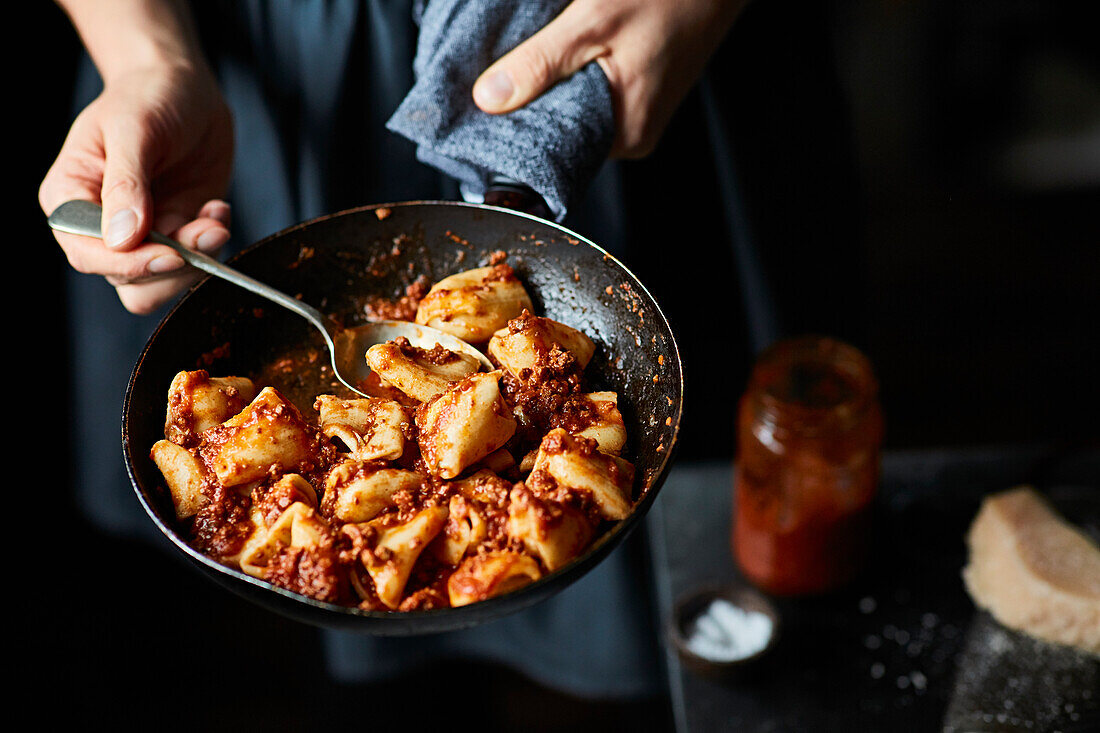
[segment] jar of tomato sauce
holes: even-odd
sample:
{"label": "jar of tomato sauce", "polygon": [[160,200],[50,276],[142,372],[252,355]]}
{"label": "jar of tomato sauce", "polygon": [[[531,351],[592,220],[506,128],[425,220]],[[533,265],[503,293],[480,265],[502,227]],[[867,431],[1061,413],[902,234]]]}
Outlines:
{"label": "jar of tomato sauce", "polygon": [[820,593],[844,584],[859,571],[868,546],[872,501],[877,490],[883,425],[876,380],[869,360],[857,348],[830,338],[810,336],[780,341],[765,352],[755,366],[739,406],[732,543],[735,560],[748,579],[765,591],[781,596]]}

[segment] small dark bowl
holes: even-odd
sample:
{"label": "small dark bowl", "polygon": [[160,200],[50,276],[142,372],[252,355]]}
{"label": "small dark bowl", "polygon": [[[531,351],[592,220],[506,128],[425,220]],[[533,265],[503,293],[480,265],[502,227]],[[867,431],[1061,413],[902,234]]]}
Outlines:
{"label": "small dark bowl", "polygon": [[[677,602],[667,626],[667,634],[684,665],[699,674],[718,679],[744,679],[758,672],[766,659],[776,646],[781,632],[780,616],[775,606],[760,592],[745,585],[727,585],[723,586],[707,586],[689,593]],[[688,630],[690,622],[703,612],[712,600],[724,599],[746,611],[756,611],[764,614],[771,620],[771,634],[767,643],[762,649],[746,657],[728,661],[711,659],[695,653],[688,646]]]}

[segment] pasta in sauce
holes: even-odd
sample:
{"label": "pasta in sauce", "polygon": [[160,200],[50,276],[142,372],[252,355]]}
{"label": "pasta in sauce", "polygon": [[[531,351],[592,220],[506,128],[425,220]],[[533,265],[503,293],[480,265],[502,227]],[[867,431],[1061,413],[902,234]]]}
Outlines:
{"label": "pasta in sauce", "polygon": [[422,350],[401,339],[374,346],[364,355],[373,373],[362,387],[368,398],[321,394],[304,411],[277,389],[238,376],[212,377],[204,370],[179,372],[169,388],[165,438],[152,447],[151,456],[162,473],[180,524],[193,547],[223,564],[314,599],[372,610],[405,611],[465,605],[515,590],[563,566],[582,554],[608,523],[625,518],[633,508],[633,465],[620,456],[627,435],[614,391],[587,392],[583,373],[596,348],[585,334],[565,324],[534,315],[530,297],[510,266],[495,259],[491,266],[458,273],[402,299],[402,313],[418,322],[449,333],[485,350],[496,369],[484,373],[476,359],[441,347]]}

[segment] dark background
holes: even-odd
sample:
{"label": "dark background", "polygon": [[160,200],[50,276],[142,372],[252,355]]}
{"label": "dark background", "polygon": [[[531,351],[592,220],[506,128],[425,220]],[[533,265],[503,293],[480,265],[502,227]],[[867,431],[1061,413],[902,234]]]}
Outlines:
{"label": "dark background", "polygon": [[[1100,71],[1095,34],[1075,4],[1028,0],[762,2],[746,14],[713,64],[716,93],[740,120],[736,153],[748,212],[789,332],[824,331],[850,339],[867,352],[879,371],[890,448],[1011,443],[1096,444],[1097,294],[1100,185]],[[22,5],[31,58],[11,62],[20,121],[16,144],[13,250],[30,253],[29,267],[14,270],[37,297],[28,304],[16,279],[8,285],[24,316],[15,341],[35,348],[38,360],[24,411],[41,421],[32,455],[45,455],[12,494],[37,497],[38,516],[12,546],[17,572],[12,600],[33,622],[14,642],[26,657],[29,686],[63,692],[53,716],[100,719],[136,726],[155,714],[165,728],[292,727],[350,721],[379,726],[414,714],[423,727],[440,723],[456,709],[485,729],[660,728],[669,725],[668,700],[591,702],[558,695],[503,669],[486,665],[449,665],[369,688],[342,686],[327,680],[315,632],[244,604],[156,549],[101,534],[84,522],[72,500],[65,404],[69,373],[63,332],[65,259],[44,226],[35,193],[66,132],[77,42],[61,12],[42,2]],[[675,331],[692,334],[688,370],[713,349],[697,342],[689,291],[659,279],[659,263],[637,264],[638,273],[668,310]],[[732,347],[728,373],[705,383],[729,405],[742,388],[749,360],[744,348]],[[716,236],[682,220],[653,223],[648,237]],[[685,153],[670,141],[637,170],[659,170],[662,160]],[[673,132],[699,123],[693,97],[673,123]],[[728,438],[720,434],[712,446],[680,457],[720,457]],[[654,199],[683,196],[684,182],[673,182]],[[706,313],[712,324],[727,314]]]}

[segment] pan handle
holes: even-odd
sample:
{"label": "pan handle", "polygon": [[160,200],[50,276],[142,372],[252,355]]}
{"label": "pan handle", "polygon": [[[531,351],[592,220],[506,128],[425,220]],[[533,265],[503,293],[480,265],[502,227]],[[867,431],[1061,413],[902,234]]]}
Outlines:
{"label": "pan handle", "polygon": [[494,176],[490,181],[484,196],[484,204],[516,210],[549,220],[553,219],[552,214],[541,196],[527,186],[513,180],[500,176]]}

